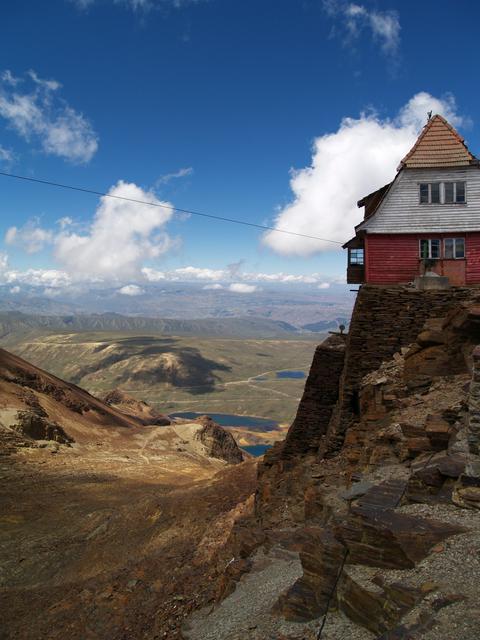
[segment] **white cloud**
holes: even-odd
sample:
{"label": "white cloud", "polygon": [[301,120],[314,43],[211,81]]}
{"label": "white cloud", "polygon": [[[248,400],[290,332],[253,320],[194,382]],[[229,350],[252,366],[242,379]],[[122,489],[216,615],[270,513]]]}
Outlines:
{"label": "white cloud", "polygon": [[[185,267],[163,272],[147,267],[142,268],[136,281],[122,281],[118,278],[113,279],[100,278],[96,275],[83,275],[56,269],[30,269],[22,271],[9,268],[7,254],[0,254],[0,283],[16,286],[24,285],[49,290],[48,296],[57,295],[61,292],[70,293],[81,290],[88,291],[89,286],[117,286],[116,293],[133,296],[147,293],[143,286],[146,282],[151,285],[166,282],[207,282],[202,288],[207,291],[216,291],[225,290],[234,293],[252,293],[259,289],[258,285],[263,283],[272,284],[305,284],[315,286],[321,289],[327,289],[333,284],[344,283],[344,279],[334,278],[328,278],[324,275],[317,273],[309,275],[297,275],[281,273],[271,273],[241,272],[237,273],[235,282],[227,283],[229,279],[229,270],[216,270],[205,268]],[[212,282],[212,273],[223,274],[222,280],[223,284],[219,282]]]}
{"label": "white cloud", "polygon": [[65,272],[53,269],[29,269],[25,271],[11,270],[3,270],[2,279],[8,284],[23,284],[38,287],[49,287],[59,289],[67,287],[71,285],[72,281],[69,275]]}
{"label": "white cloud", "polygon": [[10,70],[9,71],[8,69],[3,71],[0,75],[0,80],[9,85],[14,86],[15,86],[21,82],[21,78],[14,77]]}
{"label": "white cloud", "polygon": [[173,274],[178,280],[220,280],[225,278],[225,270],[217,270],[206,268],[199,268],[191,266],[176,269]]}
{"label": "white cloud", "polygon": [[[428,110],[442,114],[454,125],[465,124],[465,120],[458,115],[454,97],[450,95],[437,99],[424,91],[412,97],[393,120],[383,119],[376,113],[363,113],[358,119],[347,117],[342,120],[338,131],[316,138],[313,145],[311,166],[292,172],[290,183],[293,194],[292,202],[283,208],[274,222],[274,226],[280,229],[336,241],[342,243],[352,237],[355,225],[361,221],[362,213],[356,206],[357,200],[393,180],[399,162],[415,142],[421,127],[426,123]],[[306,256],[327,250],[338,249],[340,245],[268,231],[262,239],[265,244],[279,254]]]}
{"label": "white cloud", "polygon": [[165,273],[152,268],[144,267],[140,270],[142,274],[148,282],[158,282],[166,279]]}
{"label": "white cloud", "polygon": [[[158,258],[174,246],[175,242],[163,231],[163,227],[171,219],[173,212],[169,203],[158,200],[154,193],[145,191],[134,184],[120,181],[107,193],[111,196],[135,200],[135,202],[105,196],[101,198],[93,221],[87,233],[82,235],[64,229],[57,234],[54,241],[54,254],[56,258],[73,278],[80,280],[96,279],[106,281],[139,279],[142,275],[142,263],[147,260]],[[143,201],[151,204],[139,204],[138,201]]]}
{"label": "white cloud", "polygon": [[0,163],[4,163],[8,165],[12,163],[14,159],[14,155],[12,151],[3,147],[0,144]]}
{"label": "white cloud", "polygon": [[45,297],[50,298],[54,298],[58,297],[62,293],[60,289],[54,288],[45,288],[42,293]]}
{"label": "white cloud", "polygon": [[145,292],[142,288],[137,285],[133,284],[129,284],[122,287],[118,290],[118,293],[129,296],[136,296],[143,295]]}
{"label": "white cloud", "polygon": [[236,293],[240,293],[244,294],[256,292],[257,288],[255,285],[251,285],[243,283],[232,283],[229,287],[229,291]]}
{"label": "white cloud", "polygon": [[74,222],[72,218],[68,216],[65,216],[57,220],[57,224],[59,225],[61,229],[64,229],[69,226],[73,225]]}
{"label": "white cloud", "polygon": [[16,294],[20,293],[21,289],[19,286],[14,286],[10,288],[10,293],[12,294]]}
{"label": "white cloud", "polygon": [[185,167],[187,168],[182,168],[175,172],[163,175],[158,178],[155,182],[155,186],[159,186],[162,185],[167,184],[173,180],[183,178],[191,175],[195,172],[192,167]]}
{"label": "white cloud", "polygon": [[98,149],[98,139],[89,121],[71,107],[58,94],[61,85],[56,80],[43,80],[32,70],[27,73],[30,89],[24,87],[22,82],[23,91],[16,90],[20,80],[13,77],[9,71],[4,71],[0,78],[0,114],[21,137],[27,141],[37,139],[46,154],[55,155],[75,163],[87,163]]}
{"label": "white cloud", "polygon": [[0,252],[0,277],[3,277],[8,268],[8,255]]}
{"label": "white cloud", "polygon": [[18,246],[25,250],[27,253],[32,254],[42,250],[45,246],[53,241],[53,233],[40,227],[39,218],[33,218],[20,228],[13,226],[8,229],[5,236],[5,241],[7,245],[13,245]]}
{"label": "white cloud", "polygon": [[224,288],[224,286],[218,283],[214,283],[216,284],[208,284],[203,287],[203,290],[223,290]]}
{"label": "white cloud", "polygon": [[361,38],[363,34],[370,35],[379,43],[382,50],[385,54],[392,56],[396,54],[399,48],[401,27],[398,12],[391,10],[382,11],[373,9],[369,10],[363,5],[342,0],[324,0],[323,5],[326,12],[330,17],[336,20],[343,34],[344,42],[349,45]]}

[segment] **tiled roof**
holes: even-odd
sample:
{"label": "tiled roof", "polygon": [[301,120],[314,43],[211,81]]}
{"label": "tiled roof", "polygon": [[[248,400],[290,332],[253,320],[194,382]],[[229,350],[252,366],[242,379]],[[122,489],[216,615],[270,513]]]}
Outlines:
{"label": "tiled roof", "polygon": [[428,122],[410,152],[404,157],[399,166],[399,170],[405,167],[412,168],[424,168],[445,167],[466,166],[472,163],[475,159],[465,144],[464,140],[452,126],[441,115],[434,115]]}

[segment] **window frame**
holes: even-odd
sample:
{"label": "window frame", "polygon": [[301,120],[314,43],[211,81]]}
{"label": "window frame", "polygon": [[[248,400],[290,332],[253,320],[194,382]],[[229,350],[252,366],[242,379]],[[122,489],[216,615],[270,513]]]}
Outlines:
{"label": "window frame", "polygon": [[[465,237],[450,237],[443,239],[443,259],[448,260],[466,260],[466,241]],[[452,241],[453,243],[452,250],[453,248],[453,253],[452,257],[446,257],[446,241]],[[461,242],[463,246],[463,255],[457,257],[457,243]]]}
{"label": "window frame", "polygon": [[[442,259],[442,242],[441,238],[419,238],[419,260],[438,260]],[[432,258],[432,242],[438,243],[438,256]],[[428,256],[422,256],[422,242],[428,242]]]}
{"label": "window frame", "polygon": [[[365,252],[364,248],[360,247],[355,247],[353,248],[349,248],[348,261],[349,259],[349,265],[356,266],[364,266],[365,264]],[[360,259],[354,259],[356,260],[352,261],[352,252],[361,252],[361,261],[358,260]]]}
{"label": "window frame", "polygon": [[[467,180],[443,180],[445,181],[417,182],[418,192],[418,201],[419,205],[467,205]],[[446,202],[445,197],[445,183],[453,184],[453,202]],[[432,184],[439,184],[439,202],[432,202]],[[460,182],[464,185],[464,200],[459,202],[457,200],[457,186]],[[423,185],[427,185],[428,191],[428,201],[422,201],[422,195],[421,193]]]}

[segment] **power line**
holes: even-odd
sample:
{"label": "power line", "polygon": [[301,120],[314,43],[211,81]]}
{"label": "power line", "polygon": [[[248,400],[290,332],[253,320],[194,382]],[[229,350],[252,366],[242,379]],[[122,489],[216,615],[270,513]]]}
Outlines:
{"label": "power line", "polygon": [[237,219],[219,216],[163,204],[150,202],[102,192],[87,188],[79,187],[31,177],[3,172],[0,171],[0,176],[61,188],[94,195],[104,197],[112,198],[139,204],[163,208],[182,213],[198,216],[215,220],[252,227],[266,231],[271,231],[314,240],[335,244],[342,245],[342,242],[318,237],[277,228],[265,225],[261,225]]}

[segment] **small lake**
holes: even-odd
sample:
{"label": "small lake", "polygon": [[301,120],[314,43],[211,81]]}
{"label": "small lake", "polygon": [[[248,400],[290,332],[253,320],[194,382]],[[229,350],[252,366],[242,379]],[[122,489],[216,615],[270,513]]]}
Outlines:
{"label": "small lake", "polygon": [[181,412],[169,414],[171,418],[195,419],[204,415],[208,415],[218,424],[223,427],[242,427],[250,429],[254,431],[273,431],[278,429],[278,422],[271,419],[263,418],[252,416],[244,416],[231,414],[215,413],[211,413]]}
{"label": "small lake", "polygon": [[263,455],[267,450],[271,448],[271,445],[261,444],[257,444],[259,445],[255,445],[243,446],[242,449],[254,456],[257,457]]}
{"label": "small lake", "polygon": [[276,372],[276,377],[282,379],[287,378],[302,379],[306,377],[306,375],[304,371],[296,370],[286,371],[288,370],[282,370],[284,371],[280,371]]}

